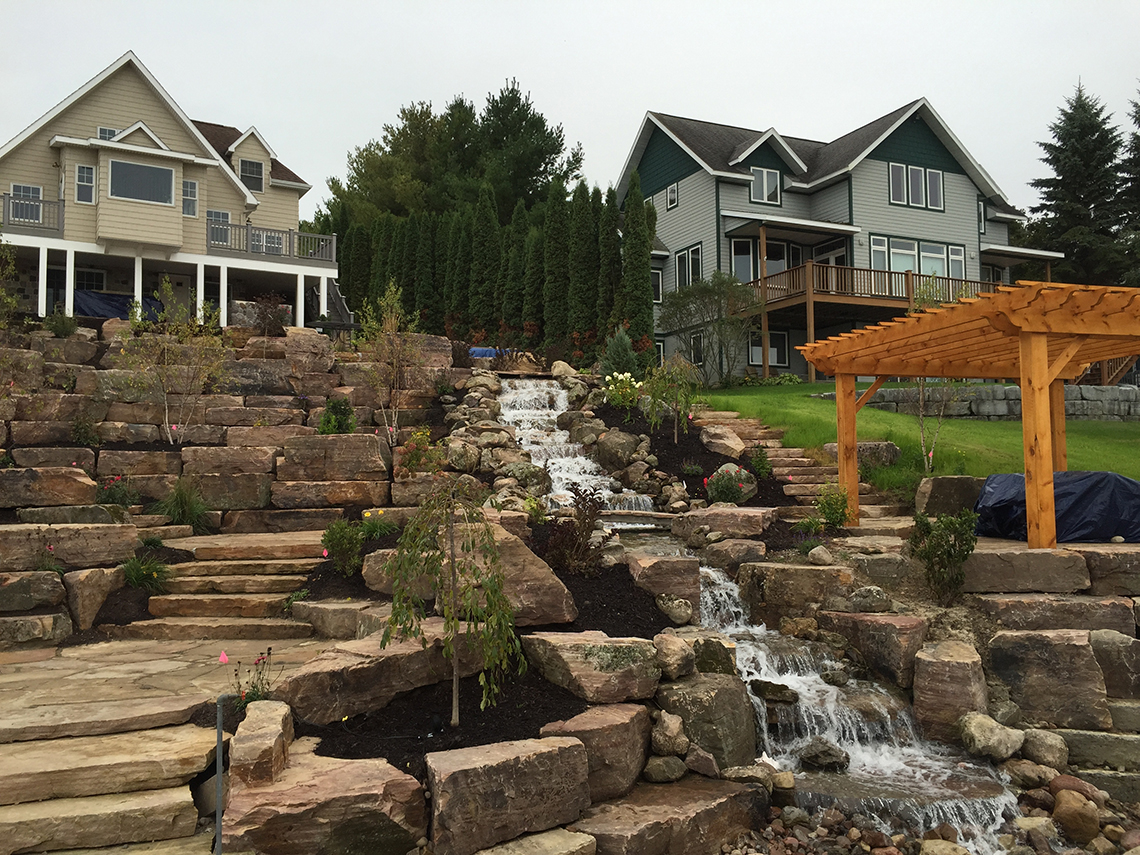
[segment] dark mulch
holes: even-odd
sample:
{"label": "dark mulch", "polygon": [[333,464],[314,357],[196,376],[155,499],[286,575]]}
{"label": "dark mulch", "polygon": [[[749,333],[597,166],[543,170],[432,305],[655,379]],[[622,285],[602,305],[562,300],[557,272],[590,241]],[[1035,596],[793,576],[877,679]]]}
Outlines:
{"label": "dark mulch", "polygon": [[361,573],[357,573],[348,578],[337,571],[332,560],[327,560],[322,562],[309,574],[303,587],[308,591],[307,600],[345,599],[362,600],[385,600],[391,599],[368,588]]}
{"label": "dark mulch", "polygon": [[[745,460],[738,461],[708,450],[700,441],[700,429],[690,425],[688,431],[682,429],[678,435],[678,443],[674,444],[671,418],[667,418],[657,429],[653,429],[642,412],[634,409],[630,420],[626,421],[626,411],[606,404],[594,410],[595,416],[603,420],[608,426],[631,434],[649,436],[651,451],[658,459],[657,468],[684,481],[691,498],[708,499],[703,480],[725,463],[735,463],[749,470],[751,461]],[[748,507],[777,507],[795,505],[796,500],[783,494],[783,484],[773,477],[757,478],[757,495],[741,505]],[[698,467],[701,474],[685,475],[685,468]]]}

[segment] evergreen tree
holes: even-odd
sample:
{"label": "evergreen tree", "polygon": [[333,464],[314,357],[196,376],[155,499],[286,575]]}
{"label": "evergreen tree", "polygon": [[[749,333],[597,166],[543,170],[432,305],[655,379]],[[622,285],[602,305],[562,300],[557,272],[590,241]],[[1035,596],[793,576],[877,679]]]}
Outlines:
{"label": "evergreen tree", "polygon": [[489,185],[483,188],[475,213],[472,246],[470,311],[472,318],[472,329],[476,332],[483,331],[482,341],[492,341],[497,335],[499,320],[495,296],[501,261],[498,218],[492,191]]}
{"label": "evergreen tree", "polygon": [[349,228],[350,262],[349,272],[344,282],[347,286],[346,299],[353,310],[358,310],[367,294],[370,282],[372,248],[370,230],[362,224],[355,224]]}
{"label": "evergreen tree", "polygon": [[1123,278],[1123,283],[1135,287],[1140,287],[1140,101],[1131,101],[1129,116],[1134,129],[1128,134],[1121,163],[1121,204],[1124,220],[1124,250],[1127,254],[1126,272]]}
{"label": "evergreen tree", "polygon": [[1030,225],[1030,236],[1035,245],[1064,252],[1067,257],[1054,266],[1054,279],[1085,284],[1117,284],[1124,270],[1123,251],[1117,240],[1122,214],[1118,157],[1122,146],[1121,132],[1110,124],[1111,117],[1099,100],[1088,95],[1079,84],[1075,94],[1067,99],[1058,119],[1050,125],[1052,141],[1038,143],[1045,153],[1041,159],[1052,171],[1053,177],[1032,180],[1031,185],[1040,191],[1041,203],[1031,209],[1039,217]]}
{"label": "evergreen tree", "polygon": [[399,286],[403,262],[404,247],[407,239],[408,227],[408,219],[404,217],[397,217],[392,224],[392,241],[386,270],[387,282],[382,283],[379,293],[383,295],[388,286],[388,282],[395,281]]}
{"label": "evergreen tree", "polygon": [[572,199],[570,216],[568,313],[569,333],[580,365],[592,361],[596,338],[599,265],[599,248],[598,225],[587,184],[583,181],[576,186]]}
{"label": "evergreen tree", "polygon": [[360,306],[351,291],[353,279],[352,275],[353,247],[358,231],[354,232],[350,226],[344,235],[338,235],[337,247],[338,261],[338,287],[350,310],[359,310]]}
{"label": "evergreen tree", "polygon": [[414,214],[406,221],[402,253],[397,280],[397,285],[401,289],[402,307],[405,317],[416,318],[416,262],[419,246],[420,215]]}
{"label": "evergreen tree", "polygon": [[526,242],[529,229],[529,221],[524,202],[520,199],[514,209],[504,245],[504,274],[501,286],[502,300],[501,315],[506,327],[517,337],[522,328],[525,287]]}
{"label": "evergreen tree", "polygon": [[544,342],[546,346],[566,344],[568,331],[567,298],[569,287],[569,262],[568,215],[565,184],[557,179],[551,182],[546,207],[543,235],[544,251],[544,280],[543,305]]}
{"label": "evergreen tree", "polygon": [[457,217],[456,233],[452,248],[453,258],[452,289],[449,295],[448,314],[450,318],[450,335],[455,338],[464,339],[468,338],[471,321],[469,312],[470,304],[473,228],[474,230],[474,213],[471,205],[464,205]]}
{"label": "evergreen tree", "polygon": [[654,344],[654,321],[650,267],[651,243],[638,173],[634,172],[631,177],[630,185],[625,202],[625,217],[622,241],[622,279],[618,294],[615,298],[615,311],[619,311],[619,323],[627,324],[630,339],[641,360],[643,369],[651,367],[655,359]]}
{"label": "evergreen tree", "polygon": [[443,313],[436,285],[435,254],[434,240],[439,218],[430,212],[422,216],[420,222],[415,278],[416,284],[416,316],[418,320],[418,329],[422,332],[434,335],[443,333]]}
{"label": "evergreen tree", "polygon": [[615,190],[612,186],[607,190],[599,222],[599,265],[598,298],[596,311],[599,338],[605,338],[615,327],[613,315],[615,293],[620,283],[622,262],[619,228],[619,209]]}
{"label": "evergreen tree", "polygon": [[385,212],[378,216],[374,224],[372,241],[373,255],[368,299],[372,305],[378,305],[379,299],[387,285],[390,274],[389,269],[389,263],[397,218],[392,214]]}
{"label": "evergreen tree", "polygon": [[525,246],[524,291],[522,318],[523,337],[528,347],[539,347],[543,340],[544,307],[543,303],[545,275],[543,235],[539,228],[532,226],[527,235]]}

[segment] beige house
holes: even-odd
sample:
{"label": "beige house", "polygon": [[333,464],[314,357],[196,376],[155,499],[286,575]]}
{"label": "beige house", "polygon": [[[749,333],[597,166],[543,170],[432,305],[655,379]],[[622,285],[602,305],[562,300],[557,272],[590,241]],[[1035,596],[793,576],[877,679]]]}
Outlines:
{"label": "beige house", "polygon": [[306,317],[329,316],[330,301],[339,301],[335,236],[297,232],[299,200],[311,187],[282,163],[260,132],[190,119],[131,51],[127,53],[0,148],[0,233],[18,251],[15,290],[24,310],[44,316],[60,305],[66,314],[98,317],[125,316],[131,300],[147,301],[166,275],[184,300],[218,305],[223,325],[239,322],[245,303],[265,294],[279,294],[291,307],[292,324],[303,327]]}

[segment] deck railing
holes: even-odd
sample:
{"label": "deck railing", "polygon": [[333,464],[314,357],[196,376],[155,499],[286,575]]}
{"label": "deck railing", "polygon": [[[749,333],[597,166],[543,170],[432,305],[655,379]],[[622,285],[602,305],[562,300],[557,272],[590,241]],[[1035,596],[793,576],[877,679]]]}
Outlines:
{"label": "deck railing", "polygon": [[7,193],[0,195],[0,227],[27,230],[62,233],[64,218],[64,202],[21,198],[16,198]]}
{"label": "deck railing", "polygon": [[286,258],[332,262],[336,262],[336,236],[267,228],[258,226],[209,222],[207,226],[207,240],[209,251],[217,251],[280,257]]}
{"label": "deck railing", "polygon": [[782,301],[806,296],[810,290],[812,296],[897,300],[909,306],[913,301],[919,304],[951,302],[962,297],[971,297],[994,287],[996,283],[992,283],[938,276],[923,276],[910,273],[809,263],[785,270],[748,283],[754,293],[757,303],[766,302],[769,307],[775,307]]}

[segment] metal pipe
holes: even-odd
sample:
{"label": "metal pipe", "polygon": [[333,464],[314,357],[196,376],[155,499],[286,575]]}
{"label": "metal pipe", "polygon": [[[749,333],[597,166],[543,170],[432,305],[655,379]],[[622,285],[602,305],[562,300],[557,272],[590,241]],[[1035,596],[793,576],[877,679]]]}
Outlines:
{"label": "metal pipe", "polygon": [[215,824],[215,855],[222,855],[223,780],[224,762],[223,757],[223,743],[224,739],[223,726],[223,718],[224,702],[232,698],[237,698],[238,694],[226,693],[218,696],[216,700],[216,727],[217,731],[215,783],[216,789]]}

